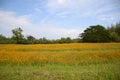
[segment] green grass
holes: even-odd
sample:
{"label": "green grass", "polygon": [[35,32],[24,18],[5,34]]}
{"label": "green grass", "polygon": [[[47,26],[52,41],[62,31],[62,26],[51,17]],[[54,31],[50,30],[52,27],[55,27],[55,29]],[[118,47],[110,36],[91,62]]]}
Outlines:
{"label": "green grass", "polygon": [[93,64],[77,65],[61,65],[55,64],[49,65],[51,64],[41,65],[21,65],[1,64],[0,67],[0,80],[120,80],[120,63],[119,61],[117,62],[105,63]]}

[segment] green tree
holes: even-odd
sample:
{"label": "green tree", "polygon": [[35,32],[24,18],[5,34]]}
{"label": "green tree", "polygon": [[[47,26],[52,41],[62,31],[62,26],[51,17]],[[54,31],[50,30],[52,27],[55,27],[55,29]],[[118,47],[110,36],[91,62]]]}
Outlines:
{"label": "green tree", "polygon": [[44,44],[49,44],[50,42],[50,40],[49,40],[44,37],[39,39],[39,43]]}
{"label": "green tree", "polygon": [[116,32],[110,32],[110,35],[111,41],[115,41],[116,42],[120,41],[120,38]]}
{"label": "green tree", "polygon": [[59,40],[59,44],[60,42],[61,44],[66,42],[66,38],[63,38],[63,37]]}
{"label": "green tree", "polygon": [[67,43],[71,43],[72,41],[73,40],[69,37],[67,37],[65,41]]}
{"label": "green tree", "polygon": [[116,42],[120,42],[120,21],[118,24],[117,22],[114,26],[112,23],[111,27],[108,27],[107,30],[109,31],[110,35],[111,41]]}
{"label": "green tree", "polygon": [[74,38],[76,39],[72,39],[72,43],[81,43],[83,41],[79,38]]}
{"label": "green tree", "polygon": [[115,31],[116,31],[119,37],[120,37],[120,22],[118,23],[116,23],[115,27]]}
{"label": "green tree", "polygon": [[27,35],[27,43],[32,44],[33,44],[37,41],[36,40],[33,36],[29,35],[28,37]]}
{"label": "green tree", "polygon": [[7,38],[1,34],[0,35],[0,43],[2,44],[6,43]]}
{"label": "green tree", "polygon": [[23,43],[24,37],[22,34],[23,30],[19,27],[20,28],[16,28],[12,30],[13,35],[12,38],[17,42],[15,43],[19,44]]}
{"label": "green tree", "polygon": [[81,37],[83,42],[108,42],[110,40],[110,36],[108,31],[102,26],[101,25],[97,25],[95,26],[91,26],[85,30],[84,29],[84,33],[80,34],[80,38]]}

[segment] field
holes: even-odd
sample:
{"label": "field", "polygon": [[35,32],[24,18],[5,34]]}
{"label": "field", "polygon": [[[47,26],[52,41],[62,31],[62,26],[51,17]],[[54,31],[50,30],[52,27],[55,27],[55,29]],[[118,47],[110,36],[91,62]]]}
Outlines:
{"label": "field", "polygon": [[70,44],[41,44],[27,45],[7,44],[0,44],[0,80],[120,80],[120,43],[74,43]]}

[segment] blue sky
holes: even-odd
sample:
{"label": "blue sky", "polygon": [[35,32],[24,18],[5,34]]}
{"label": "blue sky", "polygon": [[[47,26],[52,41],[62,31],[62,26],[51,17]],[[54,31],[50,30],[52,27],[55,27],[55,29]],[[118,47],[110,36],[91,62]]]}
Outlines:
{"label": "blue sky", "polygon": [[28,35],[32,35],[37,38],[45,37],[49,39],[55,39],[63,37],[66,37],[77,38],[79,34],[83,32],[83,30],[92,25],[96,25],[98,24],[102,25],[106,27],[119,21],[120,21],[120,0],[0,0],[0,34],[2,34],[9,37],[13,35],[12,34],[11,30],[17,27],[21,27],[23,29],[23,33],[26,37]]}

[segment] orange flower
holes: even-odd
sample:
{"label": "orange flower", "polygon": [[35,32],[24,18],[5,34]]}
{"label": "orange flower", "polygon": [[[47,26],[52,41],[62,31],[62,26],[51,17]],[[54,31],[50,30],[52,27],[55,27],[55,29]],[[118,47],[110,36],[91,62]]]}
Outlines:
{"label": "orange flower", "polygon": [[84,63],[101,62],[112,61],[116,60],[120,60],[120,43],[75,43],[71,44],[41,44],[29,45],[5,44],[6,45],[0,44],[0,63],[5,62],[6,62],[21,64],[37,63],[36,62],[39,64],[40,63],[61,64],[77,64]]}

